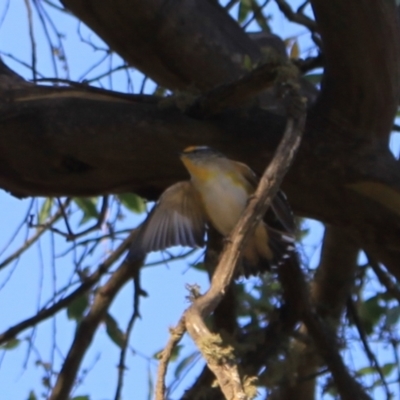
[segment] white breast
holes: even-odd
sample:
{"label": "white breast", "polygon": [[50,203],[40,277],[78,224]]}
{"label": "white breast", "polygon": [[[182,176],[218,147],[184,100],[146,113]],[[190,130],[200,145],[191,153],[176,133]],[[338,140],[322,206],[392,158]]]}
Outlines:
{"label": "white breast", "polygon": [[229,176],[226,177],[219,175],[218,178],[208,180],[207,182],[203,182],[199,185],[195,185],[201,194],[203,199],[206,211],[212,224],[222,235],[227,236],[231,231],[233,229],[247,204],[248,195],[244,187],[236,185]]}

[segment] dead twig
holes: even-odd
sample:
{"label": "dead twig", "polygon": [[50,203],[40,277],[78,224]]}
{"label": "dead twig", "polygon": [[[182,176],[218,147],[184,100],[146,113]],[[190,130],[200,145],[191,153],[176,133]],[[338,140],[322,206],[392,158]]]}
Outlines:
{"label": "dead twig", "polygon": [[169,340],[166,346],[162,352],[159,363],[155,393],[155,400],[165,400],[165,378],[167,371],[168,364],[170,360],[172,353],[174,349],[181,339],[186,331],[185,322],[184,316],[183,316],[176,327],[170,330],[171,335]]}
{"label": "dead twig", "polygon": [[272,161],[266,170],[255,193],[250,200],[248,205],[240,220],[231,235],[231,240],[227,243],[212,279],[211,286],[207,293],[194,301],[191,307],[185,312],[184,317],[187,330],[201,352],[209,367],[216,376],[221,389],[227,399],[245,399],[251,397],[249,381],[244,382],[239,374],[232,348],[223,344],[219,336],[211,333],[203,320],[213,312],[224,296],[232,280],[245,241],[252,229],[265,212],[268,207],[293,159],[295,153],[300,143],[302,129],[304,124],[304,114],[296,121],[289,117],[283,138]]}

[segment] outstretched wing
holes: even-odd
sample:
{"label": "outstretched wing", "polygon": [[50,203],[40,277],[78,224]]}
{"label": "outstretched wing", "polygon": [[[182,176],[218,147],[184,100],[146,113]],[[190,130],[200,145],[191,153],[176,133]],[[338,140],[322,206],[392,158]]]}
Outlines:
{"label": "outstretched wing", "polygon": [[169,247],[179,245],[193,247],[200,247],[204,246],[204,240],[206,225],[206,220],[201,201],[198,194],[189,181],[175,183],[163,193],[155,206],[147,218],[139,229],[138,235],[132,244],[128,256],[128,260],[132,261],[145,255],[150,252],[165,249]]}

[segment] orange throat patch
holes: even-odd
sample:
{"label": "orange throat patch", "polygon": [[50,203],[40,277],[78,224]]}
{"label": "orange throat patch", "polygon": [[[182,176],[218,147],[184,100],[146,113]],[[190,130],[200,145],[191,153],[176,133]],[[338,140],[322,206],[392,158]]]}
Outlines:
{"label": "orange throat patch", "polygon": [[194,177],[200,180],[205,181],[215,176],[215,173],[209,169],[203,166],[200,166],[195,164],[188,158],[182,155],[181,159],[187,170],[188,170],[192,177]]}

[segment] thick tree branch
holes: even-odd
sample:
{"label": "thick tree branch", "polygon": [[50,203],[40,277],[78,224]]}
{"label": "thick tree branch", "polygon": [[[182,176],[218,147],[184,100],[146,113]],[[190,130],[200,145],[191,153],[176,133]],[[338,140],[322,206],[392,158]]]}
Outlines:
{"label": "thick tree branch", "polygon": [[[169,185],[187,176],[175,154],[188,145],[211,145],[232,157],[247,163],[258,172],[268,163],[280,139],[285,120],[262,109],[246,109],[239,113],[229,111],[207,120],[198,120],[185,115],[168,100],[164,101],[142,96],[108,95],[108,91],[80,89],[42,87],[33,85],[28,88],[3,91],[0,106],[0,186],[17,195],[90,195],[133,191],[143,196],[154,199]],[[393,206],[398,203],[400,180],[398,164],[388,150],[376,145],[358,142],[359,148],[350,139],[342,140],[346,132],[340,127],[323,135],[314,133],[316,127],[309,121],[295,165],[286,177],[284,188],[296,212],[331,224],[347,226],[359,243],[377,260],[384,263],[396,276],[400,277],[398,234],[400,217]],[[375,196],[355,190],[353,182],[364,182],[363,188],[378,184],[387,190],[379,190]]]}
{"label": "thick tree branch", "polygon": [[369,135],[387,139],[390,132],[394,116],[399,103],[400,85],[400,33],[395,1],[377,0],[359,0],[355,1],[339,0],[328,2],[324,0],[311,0],[323,46],[325,62],[325,71],[319,110],[327,119],[326,124],[334,123],[361,135]]}
{"label": "thick tree branch", "polygon": [[[64,4],[96,32],[127,61],[136,66],[164,86],[189,90],[194,87],[208,89],[225,82],[237,79],[243,72],[243,59],[246,54],[254,61],[259,60],[259,49],[220,6],[213,2],[193,1],[177,7],[174,1],[168,2],[168,6],[157,0],[148,1],[136,0],[128,5],[122,2],[110,4],[105,0],[63,0]],[[369,134],[387,138],[398,102],[400,82],[400,51],[397,15],[394,1],[378,0],[336,1],[312,0],[312,4],[316,17],[317,26],[322,38],[326,62],[326,74],[323,87],[323,95],[320,103],[329,123],[335,122],[362,135]],[[114,19],[118,17],[120,29],[114,30]]]}
{"label": "thick tree branch", "polygon": [[[0,107],[0,186],[18,195],[90,195],[132,191],[149,198],[155,198],[170,184],[187,177],[175,154],[188,145],[211,145],[232,157],[246,162],[258,172],[269,160],[281,136],[284,119],[261,109],[249,109],[241,113],[227,112],[206,121],[187,117],[168,100],[164,103],[148,97],[108,96],[107,92],[32,86],[28,88],[3,91],[3,103]],[[309,124],[294,167],[289,173],[284,183],[284,188],[296,212],[331,224],[348,226],[362,247],[368,250],[374,258],[386,264],[396,276],[400,276],[398,230],[400,216],[393,207],[400,192],[400,171],[390,151],[370,145],[359,148],[344,141],[333,144],[325,143],[329,136],[314,133],[315,126]],[[355,181],[382,182],[372,198],[364,191],[355,190],[347,184]],[[326,154],[335,154],[336,162],[332,161]],[[344,133],[342,129],[338,129],[341,137]],[[377,203],[381,197],[382,204]]]}
{"label": "thick tree branch", "polygon": [[[245,72],[244,57],[248,56],[254,61],[259,61],[260,52],[258,47],[220,5],[215,2],[200,0],[183,2],[174,0],[166,2],[161,0],[147,0],[115,1],[111,3],[107,0],[62,0],[63,4],[92,29],[115,51],[129,63],[142,71],[162,86],[172,89],[184,89],[188,91],[210,89],[219,84],[239,78],[241,74]],[[119,29],[114,29],[117,22]]]}

